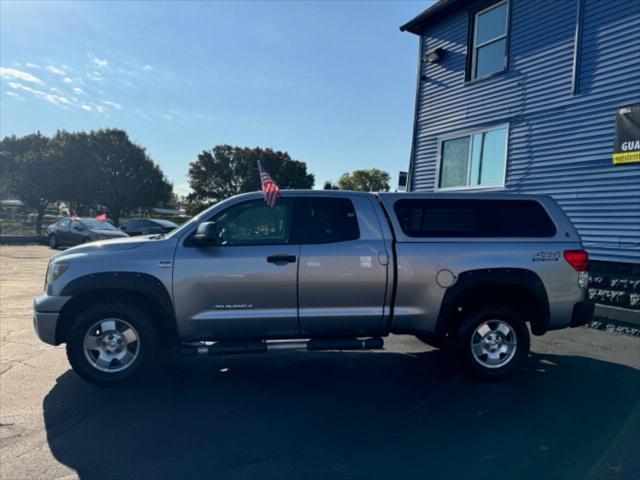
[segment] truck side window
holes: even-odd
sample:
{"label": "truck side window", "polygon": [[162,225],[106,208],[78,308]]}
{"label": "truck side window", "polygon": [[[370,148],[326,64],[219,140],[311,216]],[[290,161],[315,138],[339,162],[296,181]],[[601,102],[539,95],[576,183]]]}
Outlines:
{"label": "truck side window", "polygon": [[413,237],[550,237],[556,235],[556,227],[540,203],[530,200],[426,199],[402,199],[395,203],[394,209],[403,232],[407,235]]}
{"label": "truck side window", "polygon": [[278,200],[275,208],[271,208],[262,200],[249,201],[227,208],[213,219],[218,226],[220,234],[217,244],[223,246],[246,245],[276,245],[289,243],[289,234],[291,225],[293,204],[291,199],[282,198]]}
{"label": "truck side window", "polygon": [[360,236],[358,222],[354,206],[350,199],[343,198],[307,198],[301,199],[301,209],[300,214],[302,229],[301,240],[306,244],[319,244],[357,240]]}

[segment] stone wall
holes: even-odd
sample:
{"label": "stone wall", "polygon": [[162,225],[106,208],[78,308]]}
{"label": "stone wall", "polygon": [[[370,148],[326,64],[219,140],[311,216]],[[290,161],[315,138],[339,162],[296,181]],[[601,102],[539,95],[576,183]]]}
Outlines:
{"label": "stone wall", "polygon": [[640,264],[632,264],[596,261],[591,261],[589,270],[590,274],[589,294],[592,301],[600,304],[632,309],[636,310],[640,310]]}

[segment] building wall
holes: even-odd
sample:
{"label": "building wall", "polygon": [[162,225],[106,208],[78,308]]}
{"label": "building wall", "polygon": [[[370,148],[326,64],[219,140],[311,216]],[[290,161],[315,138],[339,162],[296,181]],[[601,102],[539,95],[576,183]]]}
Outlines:
{"label": "building wall", "polygon": [[508,70],[504,74],[465,85],[465,73],[469,12],[459,9],[436,23],[427,26],[421,38],[423,53],[442,46],[446,52],[441,61],[435,64],[423,63],[420,72],[427,77],[419,84],[411,189],[422,191],[435,189],[439,137],[473,128],[509,123],[506,187],[509,191],[548,194],[557,200],[576,225],[593,259],[640,263],[640,164],[613,165],[611,157],[615,130],[615,115],[618,107],[640,102],[640,11],[637,0],[583,0],[583,22],[577,95],[572,93],[577,0],[552,1],[510,0],[511,16]]}

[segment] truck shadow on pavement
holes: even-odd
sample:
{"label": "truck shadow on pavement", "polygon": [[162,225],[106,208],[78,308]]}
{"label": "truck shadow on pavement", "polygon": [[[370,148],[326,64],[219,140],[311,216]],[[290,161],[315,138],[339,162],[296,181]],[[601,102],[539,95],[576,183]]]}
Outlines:
{"label": "truck shadow on pavement", "polygon": [[[71,371],[62,375],[44,400],[44,417],[49,447],[57,460],[77,471],[81,479],[274,478],[368,478],[585,478],[634,478],[640,465],[626,450],[637,451],[640,373],[632,368],[577,356],[533,355],[525,372],[509,382],[479,383],[452,372],[443,353],[432,351],[413,355],[396,353],[299,353],[179,360],[171,372],[138,385],[117,389],[100,389],[85,383]],[[611,445],[626,444],[621,452]]]}

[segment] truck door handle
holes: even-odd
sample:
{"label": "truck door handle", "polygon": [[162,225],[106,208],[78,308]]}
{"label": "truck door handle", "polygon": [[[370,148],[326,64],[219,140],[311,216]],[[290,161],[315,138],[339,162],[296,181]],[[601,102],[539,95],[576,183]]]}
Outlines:
{"label": "truck door handle", "polygon": [[272,255],[267,257],[267,262],[272,263],[293,263],[297,260],[295,255],[277,254],[276,255]]}

